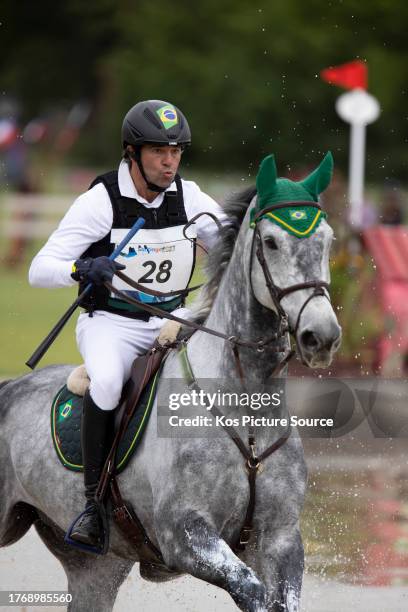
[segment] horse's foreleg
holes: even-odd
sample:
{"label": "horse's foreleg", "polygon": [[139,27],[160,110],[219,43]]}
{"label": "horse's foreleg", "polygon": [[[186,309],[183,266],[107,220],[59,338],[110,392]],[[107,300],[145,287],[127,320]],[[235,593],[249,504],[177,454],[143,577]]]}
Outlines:
{"label": "horse's foreleg", "polygon": [[266,589],[253,570],[247,566],[235,555],[227,544],[205,518],[198,513],[192,511],[171,527],[165,520],[160,521],[160,548],[169,567],[192,575],[224,589],[229,593],[239,608],[246,612],[266,612]]}
{"label": "horse's foreleg", "polygon": [[95,555],[85,553],[86,559],[82,559],[80,563],[64,565],[68,580],[68,590],[74,597],[68,608],[68,612],[112,612],[119,589],[134,564],[109,554],[95,559]]}
{"label": "horse's foreleg", "polygon": [[36,528],[38,533],[51,552],[57,557],[63,566],[68,580],[67,590],[72,596],[72,601],[68,607],[68,612],[112,612],[119,588],[129,573],[134,563],[117,557],[109,552],[106,556],[98,556],[91,553],[82,552],[64,543],[62,531],[51,523],[36,521]]}
{"label": "horse's foreleg", "polygon": [[259,575],[266,587],[267,591],[268,604],[267,609],[271,612],[300,612],[300,598],[304,565],[304,556],[303,545],[298,527],[289,531],[270,532],[260,535],[256,548],[249,548],[243,558]]}

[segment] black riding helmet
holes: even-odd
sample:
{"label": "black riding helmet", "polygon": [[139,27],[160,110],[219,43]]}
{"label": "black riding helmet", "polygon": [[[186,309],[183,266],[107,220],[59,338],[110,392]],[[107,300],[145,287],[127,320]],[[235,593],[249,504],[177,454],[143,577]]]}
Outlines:
{"label": "black riding helmet", "polygon": [[122,127],[122,142],[124,149],[128,145],[132,145],[135,150],[134,158],[149,189],[160,193],[165,189],[148,181],[141,162],[141,146],[148,143],[175,146],[185,146],[191,144],[191,132],[186,118],[178,108],[167,102],[159,100],[149,100],[138,103],[129,110],[124,119]]}

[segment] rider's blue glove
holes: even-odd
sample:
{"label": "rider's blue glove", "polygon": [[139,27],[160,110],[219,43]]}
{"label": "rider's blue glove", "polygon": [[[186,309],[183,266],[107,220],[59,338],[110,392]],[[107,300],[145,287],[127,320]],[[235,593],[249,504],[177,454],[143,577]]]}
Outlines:
{"label": "rider's blue glove", "polygon": [[106,255],[101,257],[93,258],[79,259],[73,264],[71,276],[74,280],[92,283],[96,285],[101,285],[106,281],[111,282],[114,274],[117,270],[122,270],[126,268],[126,266],[109,259]]}

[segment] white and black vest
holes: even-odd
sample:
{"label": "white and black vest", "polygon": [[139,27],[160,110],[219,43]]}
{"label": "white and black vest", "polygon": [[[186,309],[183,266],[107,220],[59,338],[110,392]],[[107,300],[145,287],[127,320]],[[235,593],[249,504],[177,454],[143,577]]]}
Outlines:
{"label": "white and black vest", "polygon": [[[166,191],[161,205],[157,208],[149,208],[132,198],[122,196],[119,189],[117,170],[96,177],[90,187],[102,182],[109,195],[113,211],[112,229],[105,237],[93,244],[82,254],[81,258],[105,256],[110,255],[139,217],[145,218],[145,224],[128,244],[116,260],[126,266],[124,273],[135,281],[149,288],[164,292],[187,288],[194,270],[195,260],[196,235],[193,226],[188,229],[189,240],[183,236],[183,229],[188,220],[186,215],[183,196],[182,183],[178,174],[175,179],[178,191]],[[117,298],[104,287],[95,286],[80,305],[88,311],[104,310],[128,317],[149,320],[150,314]],[[134,290],[114,276],[113,284],[119,289],[140,300],[167,311],[171,311],[183,304],[183,298],[157,298]],[[86,284],[80,283],[79,292],[83,290]]]}

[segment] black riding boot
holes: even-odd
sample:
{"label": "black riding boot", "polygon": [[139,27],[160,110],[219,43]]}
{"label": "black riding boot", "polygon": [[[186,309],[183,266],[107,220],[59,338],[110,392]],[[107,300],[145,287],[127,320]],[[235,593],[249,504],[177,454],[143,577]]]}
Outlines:
{"label": "black riding boot", "polygon": [[112,418],[113,412],[101,410],[92,399],[88,389],[84,395],[81,431],[81,441],[84,470],[84,476],[86,504],[86,512],[74,527],[71,534],[72,539],[91,546],[99,546],[103,540],[102,525],[95,498],[98,482],[112,442]]}

